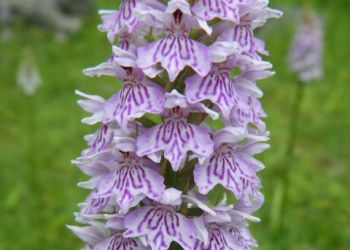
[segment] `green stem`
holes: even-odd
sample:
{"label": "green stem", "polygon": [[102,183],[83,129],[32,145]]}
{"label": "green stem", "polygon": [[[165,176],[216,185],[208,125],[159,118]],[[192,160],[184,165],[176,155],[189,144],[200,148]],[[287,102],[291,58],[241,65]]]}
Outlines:
{"label": "green stem", "polygon": [[287,147],[285,155],[286,161],[286,165],[284,173],[287,175],[289,171],[289,169],[293,159],[295,146],[298,133],[298,128],[301,110],[301,105],[303,100],[305,85],[305,83],[298,81],[292,108],[292,111],[290,119],[289,130],[289,136],[287,140]]}
{"label": "green stem", "polygon": [[273,206],[271,210],[271,220],[272,230],[276,232],[282,227],[281,223],[283,224],[282,214],[285,213],[286,208],[286,204],[288,200],[288,189],[290,180],[289,177],[294,158],[294,152],[298,134],[299,123],[301,111],[301,106],[303,101],[304,95],[305,83],[298,81],[292,106],[291,114],[290,118],[288,131],[287,146],[284,159],[284,163],[280,168],[278,172],[280,179],[276,187],[273,199]]}
{"label": "green stem", "polygon": [[161,175],[165,177],[167,170],[167,161],[168,160],[164,159],[163,160],[160,165],[161,165],[160,172]]}

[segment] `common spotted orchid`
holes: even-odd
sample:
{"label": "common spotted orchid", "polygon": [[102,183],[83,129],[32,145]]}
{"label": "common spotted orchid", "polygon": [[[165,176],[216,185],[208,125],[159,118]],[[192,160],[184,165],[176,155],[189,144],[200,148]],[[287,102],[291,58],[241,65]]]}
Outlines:
{"label": "common spotted orchid", "polygon": [[[107,61],[83,71],[88,76],[113,76],[123,84],[109,99],[76,91],[83,98],[77,103],[92,115],[81,120],[88,125],[100,124],[98,130],[85,138],[89,145],[73,163],[91,179],[79,183],[80,187],[92,190],[75,215],[77,222],[87,225],[82,227],[68,226],[72,231],[86,243],[85,249],[95,250],[108,249],[142,250],[147,249],[161,250],[170,249],[202,250],[207,249],[249,249],[258,245],[249,231],[248,221],[259,221],[252,215],[264,201],[258,172],[265,166],[253,156],[268,148],[268,132],[262,118],[266,117],[259,100],[263,92],[257,87],[256,82],[273,74],[270,63],[262,61],[260,54],[266,54],[263,42],[254,37],[254,29],[263,25],[268,18],[281,16],[280,12],[268,8],[266,0],[239,0],[201,1],[172,0],[167,2],[154,0],[123,0],[118,10],[101,11],[102,23],[98,28],[109,35],[113,53]],[[210,200],[208,194],[220,184],[235,201],[230,205],[226,201]],[[216,122],[215,129],[208,126]]]}
{"label": "common spotted orchid", "polygon": [[288,56],[288,65],[290,65],[290,69],[297,74],[300,81],[305,83],[322,78],[323,74],[322,58],[323,56],[323,25],[322,20],[317,14],[310,10],[304,10],[303,15],[296,34]]}

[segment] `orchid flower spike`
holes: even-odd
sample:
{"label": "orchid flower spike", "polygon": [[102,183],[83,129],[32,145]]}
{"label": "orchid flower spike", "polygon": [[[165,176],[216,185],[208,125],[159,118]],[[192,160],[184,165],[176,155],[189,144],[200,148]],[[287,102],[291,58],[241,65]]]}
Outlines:
{"label": "orchid flower spike", "polygon": [[[106,75],[120,81],[122,87],[107,98],[76,91],[80,98],[77,103],[90,115],[81,121],[86,124],[99,126],[95,132],[85,137],[87,146],[78,158],[72,161],[89,179],[77,185],[92,191],[75,214],[76,221],[83,226],[67,226],[86,244],[84,249],[97,250],[117,249],[132,250],[162,250],[171,249],[202,250],[214,249],[245,250],[256,247],[257,243],[249,231],[249,222],[259,222],[252,214],[262,205],[264,198],[258,173],[265,165],[253,157],[268,148],[269,133],[263,120],[266,116],[259,99],[263,95],[256,82],[272,75],[271,64],[262,60],[262,56],[267,55],[263,41],[255,37],[254,32],[257,27],[263,26],[268,19],[280,17],[281,12],[268,8],[268,0],[198,0],[194,1],[178,0],[165,1],[151,0],[122,0],[118,9],[99,11],[103,22],[98,27],[100,31],[107,33],[108,40],[112,45],[112,55],[101,64],[84,70],[85,74],[92,77]],[[211,200],[207,196],[217,185],[221,185],[230,199]]]}
{"label": "orchid flower spike", "polygon": [[296,73],[300,81],[305,83],[322,78],[323,74],[322,58],[323,56],[323,24],[321,19],[316,13],[309,9],[305,9],[300,23],[288,56],[288,63],[290,70]]}

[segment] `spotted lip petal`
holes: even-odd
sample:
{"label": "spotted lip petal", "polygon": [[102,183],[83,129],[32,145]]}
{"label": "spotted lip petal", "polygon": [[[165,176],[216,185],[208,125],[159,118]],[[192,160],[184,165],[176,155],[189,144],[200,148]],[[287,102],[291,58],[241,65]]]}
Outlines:
{"label": "spotted lip petal", "polygon": [[256,51],[255,38],[250,24],[241,24],[239,25],[232,25],[229,29],[225,29],[225,32],[224,32],[220,35],[219,40],[225,41],[229,41],[234,42],[238,44],[242,54],[250,57],[256,59],[260,60],[260,56],[258,55]]}
{"label": "spotted lip petal", "polygon": [[243,199],[247,202],[250,202],[250,197],[259,198],[263,195],[258,190],[260,186],[260,182],[255,173],[245,165],[245,158],[237,153],[233,152],[233,148],[225,147],[227,148],[220,148],[221,151],[228,151],[227,153],[217,152],[208,160],[203,164],[197,164],[194,172],[195,180],[200,192],[205,194],[207,193],[218,184],[220,184],[235,194],[238,199]]}
{"label": "spotted lip petal", "polygon": [[[164,95],[164,91],[162,87],[146,78],[140,69],[136,67],[136,56],[130,52],[114,46],[113,51],[114,53],[107,62],[101,64],[95,67],[84,70],[84,73],[90,76],[110,75],[119,77],[123,83],[123,87],[106,102],[103,98],[86,95],[80,92],[76,92],[89,100],[82,100],[78,103],[87,111],[93,113],[93,116],[82,121],[91,123],[100,122],[98,121],[106,122],[112,120],[116,120],[121,128],[126,129],[131,121],[141,117],[146,113],[159,114],[163,111],[163,107],[165,99]],[[152,71],[155,77],[160,71]]]}
{"label": "spotted lip petal", "polygon": [[115,194],[115,198],[122,211],[126,211],[131,207],[135,205],[145,197],[155,200],[159,200],[165,188],[164,183],[163,185],[164,179],[158,172],[160,167],[146,159],[139,158],[132,153],[122,153],[121,158],[117,164],[116,169],[101,179],[97,185],[97,197],[109,197]]}
{"label": "spotted lip petal", "polygon": [[202,77],[196,74],[190,77],[185,80],[186,88],[186,97],[189,103],[197,103],[207,99],[211,101],[219,107],[224,117],[228,117],[233,106],[237,105],[237,97],[234,88],[234,86],[229,74],[230,69],[224,65],[214,65],[211,71],[204,77]]}
{"label": "spotted lip petal", "polygon": [[124,237],[146,237],[146,241],[152,249],[165,250],[169,248],[170,244],[174,241],[181,245],[184,250],[192,250],[191,246],[194,238],[194,227],[192,222],[189,218],[177,213],[173,207],[162,205],[157,205],[155,206],[143,206],[132,211],[126,216],[125,221],[126,230],[124,233]]}
{"label": "spotted lip petal", "polygon": [[204,45],[190,39],[185,35],[178,36],[174,35],[169,35],[160,40],[147,45],[138,49],[138,58],[137,63],[140,68],[147,68],[161,62],[162,67],[166,69],[169,75],[170,81],[174,81],[177,76],[186,66],[190,66],[192,68],[200,75],[206,75],[210,70],[211,55],[209,49]]}
{"label": "spotted lip petal", "polygon": [[165,98],[164,95],[164,90],[157,84],[145,78],[139,79],[137,75],[129,75],[124,81],[123,87],[109,99],[106,102],[103,98],[87,95],[77,91],[77,93],[89,99],[86,100],[80,100],[79,103],[86,111],[93,113],[91,117],[82,119],[84,123],[93,124],[99,122],[107,123],[111,121],[116,120],[121,128],[126,129],[128,128],[129,122],[141,117],[146,113],[160,114],[163,110],[163,106]]}
{"label": "spotted lip petal", "polygon": [[82,152],[82,154],[81,158],[89,157],[95,155],[108,149],[111,145],[115,136],[116,136],[117,132],[115,128],[114,124],[110,123],[111,124],[103,124],[94,134],[89,137],[88,138],[88,142],[89,148],[88,148]]}
{"label": "spotted lip petal", "polygon": [[248,228],[244,227],[238,228],[240,227],[236,227],[232,226],[229,229],[229,233],[234,237],[236,241],[242,249],[249,249],[252,247],[258,247],[257,241],[254,239],[250,232]]}
{"label": "spotted lip petal", "polygon": [[245,90],[240,86],[237,85],[236,90],[238,98],[237,105],[233,106],[229,115],[228,119],[226,123],[233,126],[239,126],[248,129],[249,125],[252,124],[261,131],[264,131],[266,128],[265,122],[261,119],[266,118],[266,114],[261,105],[260,101],[256,97],[247,94]]}
{"label": "spotted lip petal", "polygon": [[158,125],[146,130],[144,133],[139,136],[137,140],[138,146],[137,154],[142,156],[156,153],[163,150],[164,152],[164,157],[169,160],[174,171],[178,171],[188,151],[195,153],[198,157],[206,157],[212,153],[213,142],[210,139],[208,132],[203,128],[195,125],[189,124],[184,121],[176,121],[170,120],[160,125]]}
{"label": "spotted lip petal", "polygon": [[[251,204],[252,200],[262,200],[263,196],[259,191],[261,185],[256,173],[261,167],[261,163],[253,158],[255,151],[251,149],[249,145],[242,144],[238,146],[234,144],[225,142],[216,146],[214,153],[202,164],[200,163],[196,164],[194,171],[194,180],[200,193],[206,194],[218,184],[219,184],[232,192],[238,200],[242,200],[247,204]],[[233,135],[232,138],[237,138],[237,135]],[[231,134],[231,131],[224,132]]]}
{"label": "spotted lip petal", "polygon": [[204,241],[196,240],[194,241],[193,250],[208,250],[215,249],[240,250],[244,250],[244,248],[241,248],[237,243],[235,239],[231,233],[224,226],[214,223],[212,223],[206,226],[209,234],[209,239],[207,243],[203,242]]}
{"label": "spotted lip petal", "polygon": [[158,85],[147,79],[143,79],[142,81],[129,82],[125,82],[123,87],[118,93],[118,97],[115,105],[113,114],[118,123],[121,127],[126,128],[128,124],[128,122],[141,117],[146,113],[160,114],[163,110],[164,99],[164,92],[162,88]]}
{"label": "spotted lip petal", "polygon": [[237,224],[233,221],[225,224],[215,223],[210,223],[206,225],[206,229],[208,232],[208,236],[207,243],[204,239],[200,240],[195,240],[194,243],[193,250],[204,250],[217,249],[240,250],[244,250],[251,249],[251,247],[257,247],[257,243],[255,239],[251,235],[246,224],[242,225]]}
{"label": "spotted lip petal", "polygon": [[118,232],[113,235],[113,236],[106,239],[100,242],[91,249],[94,250],[143,250],[149,250],[152,248],[147,247],[142,244],[140,240],[132,238],[127,238],[123,237],[122,232]]}
{"label": "spotted lip petal", "polygon": [[[154,17],[162,28],[167,31],[165,38],[156,41],[142,47],[138,48],[138,56],[137,65],[142,69],[150,67],[160,63],[162,67],[166,69],[168,73],[170,81],[174,81],[178,74],[187,66],[191,67],[197,74],[204,76],[210,71],[212,56],[208,47],[189,38],[189,32],[198,21],[192,17],[188,2],[179,0],[174,0],[169,2],[165,13],[158,13],[159,17]],[[151,15],[155,15],[156,13],[148,13]]]}
{"label": "spotted lip petal", "polygon": [[193,5],[192,9],[196,16],[205,20],[211,20],[215,18],[219,18],[221,19],[230,21],[235,23],[239,23],[240,19],[239,14],[239,3],[242,1],[236,0],[199,0]]}
{"label": "spotted lip petal", "polygon": [[135,28],[137,24],[137,21],[134,14],[134,10],[136,6],[136,0],[123,0],[118,11],[99,11],[102,20],[102,24],[98,27],[101,32],[107,32],[107,36],[109,41],[113,43],[117,35],[123,28],[127,28],[128,32],[132,33]]}
{"label": "spotted lip petal", "polygon": [[81,205],[81,207],[80,214],[84,216],[85,215],[95,215],[107,209],[108,210],[110,202],[110,197],[107,197],[101,198],[97,196],[97,192],[94,190]]}
{"label": "spotted lip petal", "polygon": [[257,243],[251,235],[249,231],[247,219],[253,218],[256,223],[258,218],[251,216],[250,213],[254,212],[259,206],[256,202],[250,205],[245,205],[241,200],[237,206],[223,204],[215,206],[213,209],[216,213],[215,217],[214,215],[205,212],[202,216],[195,219],[196,233],[200,236],[194,243],[193,249],[200,250],[219,249],[246,250],[257,246]]}
{"label": "spotted lip petal", "polygon": [[186,121],[189,112],[211,112],[201,104],[190,106],[185,97],[174,90],[166,95],[165,105],[166,109],[163,113],[164,119],[164,123],[144,130],[137,138],[137,153],[140,157],[146,155],[155,161],[160,160],[160,151],[164,151],[164,157],[169,160],[174,171],[178,171],[180,167],[185,159],[187,152],[191,151],[195,155],[199,158],[201,162],[213,152],[213,143],[210,138],[209,134],[205,128],[197,125],[191,124]]}
{"label": "spotted lip petal", "polygon": [[189,103],[198,103],[204,100],[209,100],[215,104],[220,110],[224,119],[230,121],[228,124],[238,126],[247,127],[249,123],[253,124],[261,129],[265,129],[265,125],[261,118],[267,117],[256,97],[261,95],[261,91],[256,86],[253,80],[271,75],[270,71],[262,70],[248,70],[242,73],[234,80],[230,78],[230,67],[225,63],[214,64],[212,69],[206,77],[201,77],[198,75],[193,75],[185,80],[186,92],[186,97]]}
{"label": "spotted lip petal", "polygon": [[266,52],[262,46],[262,41],[254,37],[253,30],[258,27],[264,25],[268,19],[273,18],[279,18],[282,14],[281,12],[271,9],[267,7],[268,1],[245,1],[240,4],[240,24],[235,24],[227,22],[219,26],[215,32],[220,34],[218,40],[221,41],[227,41],[234,42],[238,44],[241,50],[242,56],[247,56],[253,59],[262,60],[258,53],[266,54]]}
{"label": "spotted lip petal", "polygon": [[133,35],[139,36],[137,33],[141,31],[142,32],[144,28],[142,24],[138,21],[137,14],[137,9],[144,9],[153,8],[159,10],[164,10],[164,5],[158,1],[154,0],[122,0],[119,10],[116,11],[112,10],[103,10],[99,11],[102,21],[98,28],[101,32],[107,32],[107,37],[109,42],[113,44],[117,36],[119,37],[119,45],[125,49],[129,49],[129,46],[133,46],[134,41]]}
{"label": "spotted lip petal", "polygon": [[92,220],[88,223],[89,225],[84,227],[72,226],[67,226],[74,234],[86,243],[86,247],[82,249],[91,250],[126,250],[150,250],[150,248],[143,245],[139,239],[131,238],[127,238],[123,237],[123,231],[121,230],[114,231],[106,228],[104,223],[99,222]]}

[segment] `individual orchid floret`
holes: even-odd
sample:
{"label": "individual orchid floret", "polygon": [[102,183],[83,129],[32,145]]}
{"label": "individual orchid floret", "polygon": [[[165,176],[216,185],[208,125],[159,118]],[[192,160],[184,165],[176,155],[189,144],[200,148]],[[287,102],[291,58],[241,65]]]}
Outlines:
{"label": "individual orchid floret", "polygon": [[242,56],[247,56],[254,59],[261,60],[259,53],[267,56],[267,51],[265,51],[264,46],[264,42],[259,39],[255,38],[253,31],[258,27],[264,25],[267,20],[271,18],[279,18],[282,14],[280,11],[274,10],[267,7],[269,1],[248,1],[242,4],[240,10],[240,24],[235,24],[231,22],[226,22],[218,26],[218,27],[215,31],[219,36],[218,41],[227,41],[234,42],[238,44],[241,50]]}
{"label": "individual orchid floret", "polygon": [[135,31],[137,26],[139,23],[135,15],[135,8],[149,8],[147,7],[155,8],[164,9],[163,5],[159,2],[155,0],[149,0],[145,1],[137,0],[122,0],[119,10],[103,10],[99,11],[102,20],[102,24],[98,25],[98,29],[103,32],[107,32],[107,36],[109,41],[113,44],[115,40],[117,35],[128,33],[131,34]]}
{"label": "individual orchid floret", "polygon": [[85,201],[79,204],[80,208],[79,214],[83,217],[87,217],[97,215],[102,212],[105,213],[111,212],[115,211],[115,207],[116,207],[111,197],[99,197],[96,190],[94,190],[86,199]]}
{"label": "individual orchid floret", "polygon": [[95,188],[94,195],[95,198],[104,198],[113,197],[116,201],[122,212],[126,211],[137,204],[146,197],[156,201],[160,199],[165,189],[164,179],[159,173],[160,167],[149,159],[137,157],[134,151],[136,150],[134,140],[131,138],[123,142],[119,142],[117,146],[121,150],[117,150],[110,155],[110,159],[96,160],[89,164],[78,162],[78,166],[87,174],[93,174],[88,186],[86,184],[83,186],[88,187]]}
{"label": "individual orchid floret", "polygon": [[114,103],[115,103],[117,98],[117,94],[115,94],[107,100],[106,100],[102,97],[96,95],[92,95],[86,94],[80,91],[76,90],[76,94],[80,96],[86,98],[82,100],[78,100],[78,103],[81,108],[86,111],[93,114],[92,116],[82,119],[82,122],[88,124],[88,125],[92,125],[100,122],[104,124],[111,123],[109,122],[113,121]]}
{"label": "individual orchid floret", "polygon": [[87,181],[80,182],[79,181],[78,186],[89,189],[94,189],[99,181],[102,178],[113,170],[113,164],[114,164],[116,160],[114,154],[114,152],[109,152],[107,153],[103,153],[96,156],[94,158],[90,157],[88,158],[80,157],[76,160],[72,161],[72,163],[76,165],[83,173],[90,177],[92,177]]}
{"label": "individual orchid floret", "polygon": [[235,91],[233,82],[230,76],[230,69],[224,63],[220,63],[214,65],[209,73],[204,77],[202,77],[196,74],[190,77],[185,80],[186,85],[186,89],[185,93],[189,103],[198,103],[204,100],[209,100],[213,103],[219,107],[224,117],[229,117],[230,112],[233,106],[237,105],[237,97]]}
{"label": "individual orchid floret", "polygon": [[283,13],[281,11],[269,8],[268,6],[269,2],[268,0],[245,0],[240,3],[240,11],[241,23],[248,22],[251,24],[253,30],[264,25],[269,19],[273,18],[277,18],[281,17]]}
{"label": "individual orchid floret", "polygon": [[125,221],[125,225],[127,229],[124,233],[124,237],[145,237],[147,242],[151,248],[151,249],[164,250],[168,249],[172,241],[177,242],[184,250],[191,250],[192,243],[195,237],[194,232],[194,226],[192,220],[177,212],[173,206],[159,204],[154,206],[149,205],[138,208],[127,214]]}
{"label": "individual orchid floret", "polygon": [[250,206],[251,210],[247,211],[246,206],[236,206],[221,204],[213,208],[216,214],[214,215],[206,213],[203,215],[194,219],[197,235],[202,236],[194,241],[193,249],[198,250],[220,249],[241,250],[250,249],[257,246],[256,240],[251,235],[249,231],[247,220],[251,220],[255,222],[259,222],[259,219],[250,215],[251,212],[255,211],[254,207],[256,203],[255,203]]}
{"label": "individual orchid floret", "polygon": [[117,138],[120,133],[118,128],[114,122],[104,124],[99,128],[97,130],[94,134],[92,134],[85,136],[85,138],[87,142],[89,147],[87,149],[83,150],[80,158],[92,157],[98,154],[103,153],[107,151],[112,147],[113,141]]}
{"label": "individual orchid floret", "polygon": [[253,158],[253,155],[262,151],[268,147],[268,144],[256,142],[239,143],[245,136],[245,132],[242,128],[226,127],[226,128],[216,133],[213,138],[215,145],[214,153],[203,163],[196,164],[194,171],[194,180],[200,193],[206,194],[218,184],[219,184],[232,192],[238,200],[242,200],[248,204],[255,199],[261,200],[263,197],[259,190],[261,185],[260,180],[255,173],[263,168],[262,163]]}
{"label": "individual orchid floret", "polygon": [[275,74],[275,72],[271,70],[272,66],[269,62],[257,60],[249,60],[251,59],[246,60],[241,58],[236,61],[236,66],[239,66],[240,72],[237,76],[233,77],[235,82],[247,95],[251,95],[258,98],[262,97],[263,95],[262,91],[257,87],[256,82],[271,76]]}
{"label": "individual orchid floret", "polygon": [[[108,10],[100,10],[99,13],[103,22],[97,28],[102,32],[107,32],[107,37],[109,42],[113,44],[116,38],[117,34],[121,31],[123,27],[128,27],[127,30],[130,34],[132,32],[137,23],[135,16],[133,15],[133,11],[136,5],[136,0],[123,0],[120,7],[120,11]],[[124,15],[124,13],[127,14],[128,15]]]}
{"label": "individual orchid floret", "polygon": [[[234,114],[240,125],[246,126],[249,122],[261,124],[260,118],[265,116],[261,110],[260,105],[254,96],[261,97],[261,90],[257,88],[255,82],[258,80],[263,79],[273,74],[269,69],[271,65],[265,62],[239,59],[237,52],[239,53],[239,49],[231,43],[223,42],[218,42],[216,46],[211,46],[213,57],[219,59],[224,59],[221,61],[217,61],[213,65],[211,70],[204,78],[196,74],[190,77],[185,80],[186,88],[185,93],[189,103],[197,103],[204,100],[209,100],[217,106],[225,119],[229,119],[232,113]],[[235,67],[239,67],[242,72],[233,79],[230,75],[230,71]]]}
{"label": "individual orchid floret", "polygon": [[164,123],[144,130],[137,138],[137,155],[144,156],[146,155],[156,162],[159,162],[161,157],[161,151],[164,151],[164,156],[171,164],[174,171],[178,171],[185,158],[187,152],[191,152],[197,156],[201,162],[212,153],[213,147],[213,143],[206,129],[198,125],[188,123],[187,118],[190,113],[195,112],[206,113],[216,119],[217,115],[215,112],[209,109],[202,104],[198,104],[190,105],[184,96],[173,90],[172,92],[166,94],[166,100],[164,106],[165,110],[163,113],[164,119]]}
{"label": "individual orchid floret", "polygon": [[[88,226],[81,227],[75,226],[68,226],[69,229],[73,231],[74,234],[86,243],[85,250],[107,250],[105,249],[114,250],[120,249],[131,250],[150,250],[150,248],[143,245],[139,239],[129,238],[123,237],[123,231],[125,230],[123,222],[119,223],[107,224],[95,221],[90,221]],[[111,225],[118,227],[107,227]]]}
{"label": "individual orchid floret", "polygon": [[121,155],[121,159],[116,163],[117,165],[115,170],[104,177],[97,185],[97,195],[101,197],[108,197],[115,194],[117,202],[121,209],[122,212],[137,204],[145,197],[155,200],[159,200],[165,188],[164,183],[163,185],[164,179],[159,173],[159,166],[148,159],[137,157],[134,153],[128,152],[123,152]]}
{"label": "individual orchid floret", "polygon": [[247,93],[243,86],[236,86],[236,95],[238,96],[236,104],[232,108],[229,115],[225,123],[231,126],[236,126],[241,127],[247,129],[252,125],[262,131],[266,130],[266,125],[262,118],[266,118],[266,114],[261,105],[260,101],[254,96]]}
{"label": "individual orchid floret", "polygon": [[302,21],[299,27],[292,46],[289,53],[289,63],[290,69],[298,74],[300,81],[305,82],[321,78],[323,74],[322,62],[323,44],[323,37],[322,22],[318,16],[314,13],[310,11],[304,11],[304,16]]}
{"label": "individual orchid floret", "polygon": [[234,89],[234,85],[230,75],[231,69],[236,66],[231,57],[238,51],[237,46],[231,43],[222,42],[211,45],[211,51],[215,63],[213,63],[211,71],[203,77],[197,74],[195,74],[185,80],[185,92],[188,102],[192,104],[200,102],[204,100],[209,100],[217,106],[219,107],[224,117],[228,117],[231,109],[235,105],[237,105],[237,97]]}
{"label": "individual orchid floret", "polygon": [[129,122],[141,117],[147,113],[159,114],[163,111],[164,97],[164,91],[162,87],[145,77],[141,70],[135,67],[133,54],[126,51],[123,53],[129,55],[129,57],[117,57],[115,54],[109,61],[92,68],[86,69],[84,72],[90,76],[111,75],[117,76],[123,83],[122,89],[116,93],[109,99],[107,101],[100,97],[85,95],[80,92],[76,92],[89,100],[79,101],[79,104],[87,111],[93,113],[92,117],[82,120],[91,124],[98,122],[106,123],[112,120],[116,120],[120,127],[124,129],[128,126]]}
{"label": "individual orchid floret", "polygon": [[205,226],[207,227],[205,228],[208,232],[208,241],[207,243],[203,241],[197,240],[194,241],[194,244],[192,248],[194,250],[205,250],[216,249],[239,250],[243,250],[236,241],[235,237],[232,235],[228,229],[221,225],[216,223],[211,223]]}
{"label": "individual orchid floret", "polygon": [[153,15],[158,26],[166,31],[166,37],[151,43],[138,49],[138,56],[137,65],[143,69],[160,63],[163,68],[167,70],[170,81],[174,81],[178,74],[187,66],[191,67],[198,75],[205,76],[210,70],[210,68],[212,59],[210,51],[207,46],[189,38],[189,32],[194,28],[198,27],[203,22],[199,22],[197,18],[193,17],[191,11],[189,3],[184,0],[173,0],[168,3],[168,6],[165,12],[157,11],[153,11],[149,13],[143,11],[143,15]]}
{"label": "individual orchid floret", "polygon": [[261,105],[259,98],[263,95],[261,90],[256,85],[256,81],[266,78],[274,74],[271,70],[270,72],[271,64],[266,62],[254,60],[255,61],[240,59],[239,62],[241,73],[233,79],[236,98],[236,105],[233,105],[228,116],[224,116],[226,125],[242,127],[247,129],[251,126],[253,126],[261,131],[266,131],[266,125],[262,118],[266,118],[266,114]]}

